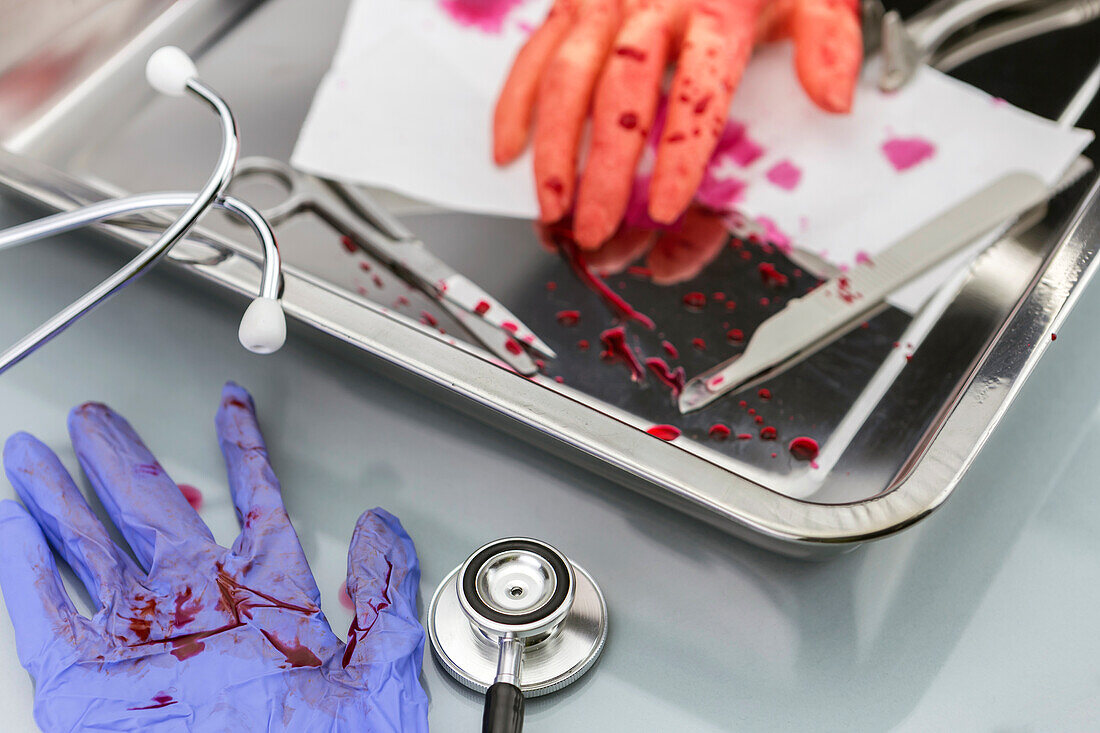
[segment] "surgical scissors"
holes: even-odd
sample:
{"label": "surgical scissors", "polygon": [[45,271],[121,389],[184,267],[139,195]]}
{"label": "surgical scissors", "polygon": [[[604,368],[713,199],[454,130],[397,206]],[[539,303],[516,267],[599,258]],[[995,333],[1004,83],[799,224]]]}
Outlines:
{"label": "surgical scissors", "polygon": [[61,213],[19,226],[0,234],[4,247],[14,246],[92,223],[151,208],[185,208],[184,212],[167,227],[156,241],[122,267],[0,355],[1,374],[50,340],[77,320],[155,266],[180,241],[211,206],[218,205],[244,218],[260,236],[265,246],[265,273],[260,295],[248,308],[241,322],[239,335],[243,345],[256,352],[269,353],[279,349],[285,339],[285,319],[278,297],[281,280],[280,261],[273,234],[261,215],[251,207],[224,194],[232,178],[239,148],[239,138],[234,117],[226,102],[215,92],[200,81],[194,63],[181,49],[163,46],[150,57],[146,70],[147,80],[156,90],[173,97],[188,93],[206,103],[218,116],[222,132],[221,149],[215,169],[199,192],[154,194],[97,203],[80,211]]}
{"label": "surgical scissors", "polygon": [[287,192],[284,200],[260,210],[263,217],[274,226],[307,212],[315,214],[409,284],[435,300],[492,353],[522,374],[529,375],[538,371],[535,363],[520,344],[545,357],[554,358],[556,353],[505,307],[480,287],[435,256],[415,237],[363,191],[300,172],[277,160],[263,157],[251,157],[240,160],[233,182],[251,177],[274,179]]}

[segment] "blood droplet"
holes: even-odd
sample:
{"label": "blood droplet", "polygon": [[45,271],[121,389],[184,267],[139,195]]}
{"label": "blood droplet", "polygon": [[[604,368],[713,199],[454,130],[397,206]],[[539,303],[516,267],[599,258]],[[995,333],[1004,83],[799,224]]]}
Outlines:
{"label": "blood droplet", "polygon": [[590,347],[590,343],[587,339],[582,339],[577,342],[577,348],[582,351],[587,351]]}
{"label": "blood droplet", "polygon": [[729,427],[720,423],[716,423],[709,428],[708,433],[711,437],[717,440],[724,440],[730,437],[731,431]]}
{"label": "blood droplet", "polygon": [[690,308],[697,309],[701,309],[705,307],[707,300],[707,298],[705,294],[701,292],[690,292],[683,296],[683,303]]}
{"label": "blood droplet", "polygon": [[518,355],[522,353],[522,348],[516,340],[509,338],[505,343],[505,349],[514,355]]}
{"label": "blood droplet", "polygon": [[492,305],[483,299],[476,304],[474,311],[476,315],[483,315],[489,311]]}
{"label": "blood droplet", "polygon": [[819,451],[819,445],[816,440],[803,436],[793,438],[788,447],[791,454],[796,460],[807,461],[812,461],[817,458]]}
{"label": "blood droplet", "polygon": [[732,342],[738,343],[743,342],[744,338],[744,332],[740,329],[732,329],[727,332],[727,339]]}
{"label": "blood droplet", "polygon": [[762,280],[765,285],[780,287],[786,286],[789,282],[787,276],[779,272],[772,263],[763,262],[758,265],[758,271]]}
{"label": "blood droplet", "polygon": [[692,346],[698,350],[702,351],[706,349],[706,344],[703,338],[696,337],[692,339]]}
{"label": "blood droplet", "polygon": [[758,397],[763,400],[771,400],[772,394],[769,389],[765,388],[761,388],[758,392]]}
{"label": "blood droplet", "polygon": [[556,313],[556,318],[559,324],[566,327],[576,326],[580,319],[580,312],[576,310],[563,310]]}
{"label": "blood droplet", "polygon": [[624,362],[630,370],[632,381],[639,382],[644,380],[645,373],[641,363],[626,341],[624,328],[620,326],[607,330],[600,334],[600,340],[604,347],[600,357],[612,361],[619,360]]}
{"label": "blood droplet", "polygon": [[357,253],[358,249],[353,240],[349,237],[345,235],[340,237],[340,242],[347,253],[351,254]]}
{"label": "blood droplet", "polygon": [[666,353],[670,358],[675,359],[679,357],[679,353],[675,346],[666,340],[662,342],[662,347]]}
{"label": "blood droplet", "polygon": [[659,424],[648,428],[646,432],[665,441],[673,441],[681,435],[681,431],[674,426],[665,424]]}
{"label": "blood droplet", "polygon": [[777,439],[777,431],[775,427],[771,426],[766,426],[760,430],[760,435],[761,439],[766,440],[773,440]]}

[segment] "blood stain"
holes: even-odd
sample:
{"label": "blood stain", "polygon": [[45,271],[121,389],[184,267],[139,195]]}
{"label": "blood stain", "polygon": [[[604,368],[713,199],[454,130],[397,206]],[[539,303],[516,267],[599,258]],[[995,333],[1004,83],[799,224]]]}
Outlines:
{"label": "blood stain", "polygon": [[647,267],[637,266],[629,266],[626,271],[631,276],[642,278],[648,278],[652,276],[652,269]]}
{"label": "blood stain", "polygon": [[509,338],[505,343],[505,347],[507,351],[514,355],[518,355],[522,353],[523,349],[517,341],[511,338]]}
{"label": "blood stain", "polygon": [[349,610],[354,611],[355,609],[355,605],[349,594],[346,581],[342,583],[339,590],[338,597],[340,605]]}
{"label": "blood stain", "polygon": [[480,300],[475,306],[474,310],[475,314],[479,315],[483,315],[489,311],[491,307],[490,303],[484,300]]}
{"label": "blood stain", "polygon": [[911,168],[934,155],[937,150],[933,144],[922,138],[916,136],[907,138],[892,138],[882,144],[881,149],[889,162],[895,170],[901,172]]}
{"label": "blood stain", "polygon": [[590,343],[587,339],[582,339],[577,342],[577,348],[582,351],[587,351],[590,347]]}
{"label": "blood stain", "polygon": [[692,339],[692,346],[698,350],[702,351],[706,349],[706,344],[703,338],[696,337]]}
{"label": "blood stain", "polygon": [[691,309],[701,309],[705,307],[707,300],[707,298],[705,294],[701,292],[690,292],[683,296],[682,302]]}
{"label": "blood stain", "polygon": [[679,396],[683,390],[686,379],[686,372],[682,366],[672,369],[669,366],[663,359],[656,357],[645,358],[645,364],[656,377],[672,391],[673,396]]}
{"label": "blood stain", "polygon": [[751,440],[753,436],[751,433],[743,432],[737,434],[737,439],[742,441],[747,440]]}
{"label": "blood stain", "polygon": [[681,431],[674,426],[665,424],[659,424],[648,428],[646,432],[664,441],[673,441],[681,435]]}
{"label": "blood stain", "polygon": [[349,237],[345,235],[340,237],[340,242],[345,251],[351,254],[357,253],[358,249],[353,240]]}
{"label": "blood stain", "polygon": [[769,389],[765,388],[761,388],[758,392],[758,397],[763,400],[771,400],[772,394]]}
{"label": "blood stain", "polygon": [[421,322],[429,326],[434,327],[438,326],[438,322],[436,318],[430,313],[426,311],[421,311]]}
{"label": "blood stain", "polygon": [[779,287],[783,287],[788,284],[788,280],[787,276],[777,270],[773,264],[765,262],[759,264],[758,269],[762,282],[766,285]]}
{"label": "blood stain", "polygon": [[559,324],[565,327],[576,326],[580,319],[580,312],[576,310],[563,310],[556,313],[556,318]]}
{"label": "blood stain", "polygon": [[764,426],[760,431],[760,435],[761,439],[766,440],[773,440],[777,439],[777,431],[775,427],[771,426]]}
{"label": "blood stain", "polygon": [[801,179],[802,173],[800,169],[788,160],[782,160],[767,171],[765,175],[768,180],[775,185],[783,190],[790,191],[797,187]]}
{"label": "blood stain", "polygon": [[1056,333],[1052,333],[1051,335],[1051,339],[1052,341],[1056,341],[1057,337],[1057,335]]}
{"label": "blood stain", "polygon": [[679,353],[676,347],[668,341],[664,340],[661,345],[665,352],[670,358],[675,359],[679,357]]}
{"label": "blood stain", "polygon": [[440,0],[440,5],[457,24],[476,29],[489,34],[500,34],[508,14],[523,0]]}
{"label": "blood stain", "polygon": [[192,485],[186,484],[178,484],[178,487],[186,500],[193,509],[197,511],[201,508],[203,501],[203,495],[201,491]]}
{"label": "blood stain", "polygon": [[545,286],[547,291],[552,292],[557,289],[557,283],[554,281],[548,281]]}
{"label": "blood stain", "polygon": [[708,433],[711,437],[717,440],[724,440],[730,437],[732,430],[727,426],[720,423],[716,423],[709,428]]}
{"label": "blood stain", "polygon": [[644,381],[645,375],[644,368],[631,347],[626,343],[625,330],[621,326],[606,330],[599,335],[604,348],[601,354],[601,358],[611,361],[621,361],[625,363],[631,372],[631,380],[637,382]]}
{"label": "blood stain", "polygon": [[162,708],[172,704],[176,704],[178,701],[174,700],[172,696],[167,694],[168,693],[160,692],[152,697],[153,704],[145,706],[134,707],[126,708],[129,710],[146,710]]}
{"label": "blood stain", "polygon": [[790,452],[796,460],[807,461],[812,461],[817,458],[819,451],[819,445],[816,440],[803,436],[793,438],[788,447]]}

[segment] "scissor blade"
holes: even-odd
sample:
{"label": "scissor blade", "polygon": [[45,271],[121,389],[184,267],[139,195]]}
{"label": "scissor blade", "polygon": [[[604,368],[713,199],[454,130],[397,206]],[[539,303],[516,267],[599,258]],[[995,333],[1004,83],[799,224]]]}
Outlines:
{"label": "scissor blade", "polygon": [[537,366],[526,350],[520,348],[511,336],[493,325],[455,305],[442,301],[442,305],[452,317],[471,333],[479,343],[521,375],[530,376],[538,372]]}
{"label": "scissor blade", "polygon": [[556,353],[505,307],[481,288],[461,274],[456,273],[447,277],[437,285],[441,298],[458,306],[511,336],[547,358],[556,358]]}
{"label": "scissor blade", "polygon": [[880,307],[888,295],[1007,221],[1044,202],[1049,190],[1037,177],[1024,173],[1010,173],[925,224],[878,255],[873,261],[856,266],[849,274],[829,280],[809,294],[789,302],[784,309],[761,324],[752,337],[743,353],[692,379],[685,385],[678,402],[682,414],[699,409],[728,393],[742,388],[766,374],[773,375],[827,344]]}

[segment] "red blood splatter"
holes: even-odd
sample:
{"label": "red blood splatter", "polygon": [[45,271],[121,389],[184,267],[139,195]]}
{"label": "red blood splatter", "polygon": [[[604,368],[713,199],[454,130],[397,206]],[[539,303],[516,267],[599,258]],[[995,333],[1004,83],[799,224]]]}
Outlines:
{"label": "red blood splatter", "polygon": [[625,112],[620,117],[618,122],[621,127],[628,130],[634,129],[638,123],[638,119],[636,113],[630,112]]}
{"label": "red blood splatter", "polygon": [[1057,337],[1057,335],[1056,333],[1052,333],[1051,335],[1051,339],[1052,341],[1056,341]]}
{"label": "red blood splatter", "polygon": [[779,287],[783,287],[788,284],[788,280],[787,276],[779,272],[772,263],[763,262],[758,265],[758,271],[764,284]]}
{"label": "red blood splatter", "polygon": [[514,355],[520,355],[523,350],[519,343],[515,340],[510,338],[505,342],[505,349]]}
{"label": "red blood splatter", "polygon": [[587,339],[582,339],[577,342],[577,348],[582,351],[588,350],[590,347],[590,343]]}
{"label": "red blood splatter", "polygon": [[919,137],[912,137],[908,138],[893,138],[883,143],[881,149],[888,160],[895,170],[901,172],[911,168],[934,155],[936,150],[933,144]]}
{"label": "red blood splatter", "polygon": [[865,321],[860,324],[860,328],[863,329],[869,329],[870,325],[869,322]]}
{"label": "red blood splatter", "polygon": [[629,266],[626,271],[629,275],[642,278],[649,278],[652,276],[652,272],[651,268],[639,266]]}
{"label": "red blood splatter", "polygon": [[483,315],[489,311],[491,307],[491,304],[484,300],[480,300],[475,306],[474,311],[477,315]]}
{"label": "red blood splatter", "polygon": [[737,440],[751,440],[753,436],[751,433],[737,433]]}
{"label": "red blood splatter", "polygon": [[706,306],[707,298],[703,292],[690,292],[683,296],[682,302],[690,308],[697,309],[701,309]]}
{"label": "red blood splatter", "polygon": [[757,411],[753,408],[749,408],[747,412],[747,414],[751,415],[749,416],[756,415]]}
{"label": "red blood splatter", "polygon": [[873,266],[873,262],[871,258],[867,253],[863,251],[858,251],[855,257],[856,264],[863,265],[869,265]]}
{"label": "red blood splatter", "polygon": [[186,484],[179,484],[178,487],[185,498],[192,508],[197,511],[201,508],[203,501],[203,496],[201,491],[192,485]]}
{"label": "red blood splatter", "polygon": [[790,191],[797,187],[801,179],[802,173],[800,169],[788,160],[783,160],[778,163],[768,170],[765,175],[768,180],[779,188]]}
{"label": "red blood splatter", "polygon": [[294,644],[289,644],[278,639],[273,633],[261,629],[261,632],[276,649],[281,653],[292,668],[321,666],[322,662],[314,653],[295,638]]}
{"label": "red blood splatter", "polygon": [[681,435],[681,431],[673,425],[661,424],[648,428],[646,432],[662,440],[669,441],[675,440]]}
{"label": "red blood splatter", "polygon": [[758,397],[763,400],[771,400],[772,394],[769,389],[765,388],[761,388],[758,392]]}
{"label": "red blood splatter", "polygon": [[384,288],[384,282],[381,277],[376,274],[373,276],[372,281],[376,287],[380,288]]}
{"label": "red blood splatter", "polygon": [[340,237],[340,242],[347,253],[351,254],[357,253],[358,249],[353,240],[349,237],[345,235]]}
{"label": "red blood splatter", "polygon": [[174,603],[173,626],[176,628],[181,628],[192,622],[195,618],[198,612],[202,609],[202,605],[198,599],[191,601],[192,593],[191,586],[187,586],[184,591],[177,593]]}
{"label": "red blood splatter", "polygon": [[771,458],[776,458],[778,454],[774,452],[773,451],[770,455]]}
{"label": "red blood splatter", "polygon": [[717,291],[711,294],[711,299],[720,302],[726,300],[726,293],[719,291]]}
{"label": "red blood splatter", "polygon": [[775,427],[771,426],[766,426],[760,430],[760,435],[761,439],[768,440],[775,440],[777,437],[777,431]]}
{"label": "red blood splatter", "polygon": [[362,634],[364,637],[369,634],[379,617],[380,612],[391,605],[391,601],[388,595],[393,567],[391,561],[387,560],[387,572],[385,581],[383,585],[382,599],[375,607],[369,600],[365,602],[370,612],[369,615],[365,609],[362,614],[371,619],[364,629],[359,624],[359,612],[354,616],[349,628],[347,645],[342,660],[342,665],[345,669],[350,662]]}
{"label": "red blood splatter", "polygon": [[801,436],[793,439],[788,446],[791,454],[796,460],[807,461],[813,461],[819,455],[819,445],[816,440],[808,437]]}
{"label": "red blood splatter", "polygon": [[372,268],[368,262],[362,261],[359,265],[360,269],[365,272],[370,272]]}
{"label": "red blood splatter", "polygon": [[479,30],[485,33],[494,34],[501,33],[508,14],[523,0],[440,0],[440,5],[457,24]]}
{"label": "red blood splatter", "polygon": [[675,359],[679,357],[679,353],[675,346],[666,340],[662,342],[662,347],[666,353],[670,358]]}
{"label": "red blood splatter", "polygon": [[699,115],[705,113],[706,109],[713,98],[713,94],[706,94],[697,101],[694,107],[694,114]]}
{"label": "red blood splatter", "polygon": [[740,329],[732,329],[727,332],[727,339],[732,342],[738,343],[743,342],[744,338],[744,332]]}
{"label": "red blood splatter", "polygon": [[178,701],[174,700],[171,695],[161,692],[151,698],[154,702],[154,704],[143,706],[126,708],[129,710],[145,710],[162,708],[172,704],[176,704]]}
{"label": "red blood splatter", "polygon": [[684,388],[686,377],[685,369],[682,366],[672,370],[663,359],[656,357],[645,358],[645,364],[656,377],[672,391],[673,396],[679,396]]}
{"label": "red blood splatter", "polygon": [[561,194],[564,190],[564,186],[561,180],[556,177],[550,177],[545,183],[546,187],[556,194]]}
{"label": "red blood splatter", "polygon": [[735,301],[727,300],[725,304],[726,310],[731,311],[735,309],[737,305]]}
{"label": "red blood splatter", "polygon": [[757,415],[754,418],[755,425],[756,424],[763,424],[764,420],[763,416]]}
{"label": "red blood splatter", "polygon": [[617,315],[624,320],[634,320],[650,330],[654,329],[655,325],[652,319],[636,310],[620,296],[610,289],[604,281],[591,272],[575,242],[553,229],[551,233],[575,274],[589,289],[601,296]]}
{"label": "red blood splatter", "polygon": [[760,297],[759,302],[760,306],[764,307],[768,307],[769,306],[771,301],[768,297]]}
{"label": "red blood splatter", "polygon": [[557,289],[557,283],[554,281],[548,281],[545,286],[546,290],[552,292]]}
{"label": "red blood splatter", "polygon": [[743,408],[747,407],[747,401],[745,400],[740,400],[738,403],[739,407]]}
{"label": "red blood splatter", "polygon": [[692,339],[692,346],[698,350],[702,351],[706,349],[706,344],[703,338],[696,337]]}
{"label": "red blood splatter", "polygon": [[845,303],[851,303],[858,299],[862,298],[862,294],[857,292],[852,291],[849,279],[846,277],[841,277],[837,279],[838,294]]}
{"label": "red blood splatter", "polygon": [[556,318],[559,324],[566,327],[576,326],[580,319],[580,312],[576,310],[563,310],[556,313]]}
{"label": "red blood splatter", "polygon": [[647,57],[646,51],[640,49],[628,46],[621,46],[615,49],[615,55],[626,57],[640,62],[645,60]]}
{"label": "red blood splatter", "polygon": [[438,323],[437,319],[430,313],[426,311],[421,311],[421,322],[427,325],[433,327],[437,327]]}
{"label": "red blood splatter", "polygon": [[147,464],[139,464],[134,467],[134,472],[140,474],[152,476],[160,476],[163,472],[162,467],[156,463],[151,463]]}
{"label": "red blood splatter", "polygon": [[644,368],[632,349],[626,342],[624,329],[620,326],[607,330],[600,334],[600,339],[604,349],[601,354],[601,358],[611,361],[623,361],[630,370],[632,381],[638,382],[644,380],[645,376]]}
{"label": "red blood splatter", "polygon": [[747,135],[745,126],[737,121],[731,120],[726,123],[723,131],[716,144],[712,160],[718,160],[728,157],[741,167],[746,167],[750,165],[763,155],[764,150]]}
{"label": "red blood splatter", "polygon": [[565,379],[561,376],[554,376],[554,381],[558,383],[564,383]]}
{"label": "red blood splatter", "polygon": [[518,325],[513,322],[507,321],[500,324],[503,329],[512,333],[516,333],[519,329]]}
{"label": "red blood splatter", "polygon": [[709,428],[708,433],[711,437],[717,440],[724,440],[730,437],[731,433],[732,432],[728,426],[720,423],[716,423]]}

